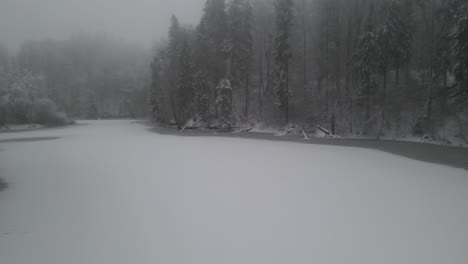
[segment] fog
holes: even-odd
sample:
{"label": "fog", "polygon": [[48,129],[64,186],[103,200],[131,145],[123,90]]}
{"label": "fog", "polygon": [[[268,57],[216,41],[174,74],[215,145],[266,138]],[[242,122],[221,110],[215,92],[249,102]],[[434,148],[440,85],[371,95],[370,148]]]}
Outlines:
{"label": "fog", "polygon": [[70,34],[78,32],[107,33],[134,43],[149,47],[154,40],[158,40],[166,35],[171,14],[175,14],[180,17],[182,23],[193,24],[199,19],[204,0],[39,0],[0,0],[0,42],[11,49],[15,49],[23,42],[29,40],[60,39],[68,38]]}

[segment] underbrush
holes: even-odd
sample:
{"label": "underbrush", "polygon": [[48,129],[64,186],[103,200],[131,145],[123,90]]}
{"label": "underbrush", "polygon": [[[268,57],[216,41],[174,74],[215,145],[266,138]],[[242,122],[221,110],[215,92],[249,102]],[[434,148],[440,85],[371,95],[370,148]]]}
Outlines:
{"label": "underbrush", "polygon": [[28,104],[11,103],[4,105],[0,110],[1,113],[0,118],[0,127],[9,127],[9,125],[14,125],[35,124],[47,127],[56,127],[70,125],[74,123],[74,121],[68,118],[66,114],[57,110],[57,107],[54,102],[49,99],[38,99],[33,102],[29,102]]}
{"label": "underbrush", "polygon": [[4,180],[1,178],[0,179],[0,191],[2,191],[6,189],[7,187],[8,189],[8,183]]}

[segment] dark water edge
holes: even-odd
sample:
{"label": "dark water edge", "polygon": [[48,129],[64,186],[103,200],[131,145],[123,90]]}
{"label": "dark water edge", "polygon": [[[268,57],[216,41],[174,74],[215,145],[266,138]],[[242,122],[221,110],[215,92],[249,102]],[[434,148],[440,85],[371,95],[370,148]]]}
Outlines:
{"label": "dark water edge", "polygon": [[147,122],[150,131],[163,135],[167,135],[189,137],[203,137],[210,136],[232,138],[242,138],[249,139],[266,140],[284,142],[292,142],[308,144],[361,148],[377,150],[405,157],[410,159],[454,167],[468,170],[468,148],[436,145],[425,143],[386,140],[368,139],[353,139],[331,138],[316,138],[304,139],[304,137],[295,135],[277,136],[273,134],[247,132],[249,133],[225,133],[207,130],[185,131],[181,132],[173,128],[167,127],[159,127]]}
{"label": "dark water edge", "polygon": [[1,192],[8,188],[8,183],[4,180],[1,178],[0,179],[0,192]]}
{"label": "dark water edge", "polygon": [[0,130],[0,134],[20,133],[27,132],[39,131],[46,130],[51,130],[64,129],[76,126],[82,126],[89,125],[86,123],[77,123],[75,120],[74,123],[66,125],[60,126],[47,126],[28,128],[15,130],[1,129]]}
{"label": "dark water edge", "polygon": [[60,139],[60,137],[32,137],[30,138],[18,138],[10,139],[0,140],[0,143],[15,143],[28,142],[43,141],[47,141]]}

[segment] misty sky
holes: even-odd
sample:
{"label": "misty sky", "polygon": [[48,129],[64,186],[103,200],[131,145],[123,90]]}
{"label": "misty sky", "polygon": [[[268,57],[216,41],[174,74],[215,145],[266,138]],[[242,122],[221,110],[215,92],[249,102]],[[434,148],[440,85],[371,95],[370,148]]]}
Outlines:
{"label": "misty sky", "polygon": [[0,42],[13,49],[26,40],[63,39],[68,38],[73,32],[105,32],[148,47],[155,41],[166,35],[171,13],[175,13],[184,24],[194,24],[199,18],[202,11],[204,0],[0,0]]}

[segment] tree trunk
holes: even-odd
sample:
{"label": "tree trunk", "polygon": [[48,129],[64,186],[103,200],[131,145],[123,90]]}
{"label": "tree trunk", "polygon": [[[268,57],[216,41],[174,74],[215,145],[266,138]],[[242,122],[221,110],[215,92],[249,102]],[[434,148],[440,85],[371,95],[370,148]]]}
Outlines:
{"label": "tree trunk", "polygon": [[396,65],[395,85],[397,97],[396,108],[396,120],[395,137],[399,137],[400,124],[401,118],[401,111],[400,92],[401,94],[400,87],[400,66],[398,62]]}
{"label": "tree trunk", "polygon": [[263,72],[263,62],[262,55],[260,55],[259,60],[259,83],[258,92],[258,96],[259,110],[258,108],[259,114],[259,119],[262,119],[263,109],[263,104],[262,95],[264,87]]}
{"label": "tree trunk", "polygon": [[306,7],[306,0],[303,0],[302,4],[303,6],[302,16],[303,44],[303,80],[304,98],[305,106],[307,106],[308,99],[307,86],[308,79],[307,78],[307,40],[306,35],[307,37],[306,30],[306,21],[305,17]]}
{"label": "tree trunk", "polygon": [[433,91],[433,58],[434,40],[435,18],[435,4],[434,0],[432,0],[431,3],[431,20],[430,37],[429,58],[429,75],[428,92],[427,90],[428,96],[427,105],[426,116],[429,127],[432,136],[434,134],[432,122],[432,113]]}
{"label": "tree trunk", "polygon": [[249,111],[249,84],[250,80],[249,75],[247,72],[245,75],[245,107],[244,114],[246,119],[248,119]]}
{"label": "tree trunk", "polygon": [[173,113],[174,119],[179,130],[183,129],[182,128],[182,125],[180,123],[179,117],[178,117],[176,104],[174,98],[174,96],[173,95],[169,96],[171,97],[171,106]]}
{"label": "tree trunk", "polygon": [[[385,128],[386,118],[386,107],[387,101],[386,103],[387,98],[386,93],[387,95],[387,74],[388,76],[387,70],[387,66],[385,65],[383,75],[383,87],[382,104],[381,121],[381,125],[379,133],[379,137],[382,136],[383,136],[383,132]],[[387,64],[386,62],[384,63]]]}
{"label": "tree trunk", "polygon": [[286,85],[285,89],[286,93],[285,104],[285,120],[287,125],[289,122],[289,61],[287,61],[286,64]]}

